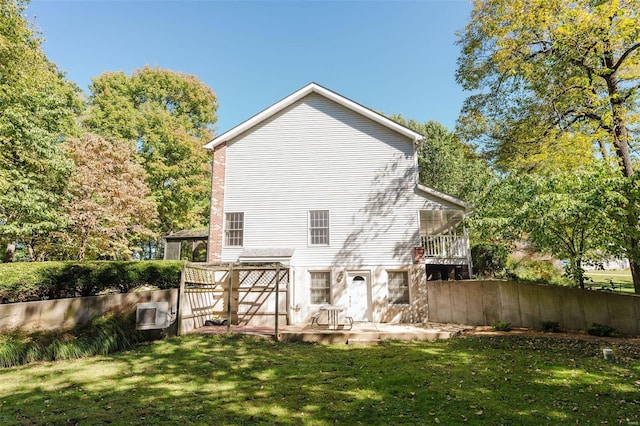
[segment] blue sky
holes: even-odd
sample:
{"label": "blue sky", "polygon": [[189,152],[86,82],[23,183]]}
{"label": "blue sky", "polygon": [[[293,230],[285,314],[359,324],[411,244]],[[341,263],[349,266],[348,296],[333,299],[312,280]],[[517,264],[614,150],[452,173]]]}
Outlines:
{"label": "blue sky", "polygon": [[156,66],[195,75],[212,88],[218,97],[219,107],[216,133],[220,134],[310,82],[314,81],[357,102],[388,114],[399,113],[419,121],[435,120],[452,129],[466,95],[455,82],[456,59],[459,53],[455,33],[463,29],[472,7],[467,0],[431,1],[224,1],[202,0],[198,1],[108,0],[101,1],[32,0],[26,12],[43,34],[45,53],[86,92],[92,78],[106,71],[123,71],[128,74],[146,65]]}

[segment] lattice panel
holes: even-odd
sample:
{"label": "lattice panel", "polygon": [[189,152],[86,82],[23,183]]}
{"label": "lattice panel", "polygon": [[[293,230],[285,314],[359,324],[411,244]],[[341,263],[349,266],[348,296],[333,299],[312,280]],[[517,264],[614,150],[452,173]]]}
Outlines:
{"label": "lattice panel", "polygon": [[[277,283],[276,276],[276,270],[269,270],[262,269],[258,270],[239,270],[239,288],[265,287],[275,287]],[[288,286],[288,279],[289,277],[288,270],[282,269],[280,272],[280,288]]]}
{"label": "lattice panel", "polygon": [[222,285],[228,278],[228,272],[214,269],[210,269],[186,267],[184,271],[185,281],[186,286],[206,287],[211,286]]}

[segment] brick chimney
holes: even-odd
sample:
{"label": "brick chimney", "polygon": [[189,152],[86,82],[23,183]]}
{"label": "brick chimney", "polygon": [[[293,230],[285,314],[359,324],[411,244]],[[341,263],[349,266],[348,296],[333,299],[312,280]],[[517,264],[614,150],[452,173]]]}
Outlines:
{"label": "brick chimney", "polygon": [[226,142],[215,147],[213,152],[212,167],[209,232],[207,250],[207,262],[220,262],[222,258],[223,236],[224,210],[225,175],[226,163]]}

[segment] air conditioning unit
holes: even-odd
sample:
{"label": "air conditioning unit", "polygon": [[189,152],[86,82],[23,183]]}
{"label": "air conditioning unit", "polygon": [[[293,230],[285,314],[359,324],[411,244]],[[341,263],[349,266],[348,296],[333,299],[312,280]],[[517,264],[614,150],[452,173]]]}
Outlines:
{"label": "air conditioning unit", "polygon": [[138,303],[136,311],[136,329],[140,330],[163,329],[169,326],[169,302],[145,302],[143,303]]}

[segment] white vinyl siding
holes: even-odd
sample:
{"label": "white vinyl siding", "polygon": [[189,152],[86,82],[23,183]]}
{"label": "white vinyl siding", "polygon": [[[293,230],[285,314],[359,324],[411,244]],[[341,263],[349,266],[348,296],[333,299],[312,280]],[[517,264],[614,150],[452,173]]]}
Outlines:
{"label": "white vinyl siding", "polygon": [[225,219],[225,245],[229,247],[243,247],[244,227],[244,214],[240,212],[236,212],[234,213],[227,213]]}
{"label": "white vinyl siding", "polygon": [[313,210],[309,212],[309,245],[329,245],[330,238],[329,211],[327,210]]}
{"label": "white vinyl siding", "polygon": [[326,304],[330,303],[331,285],[331,272],[310,272],[310,304]]}
{"label": "white vinyl siding", "polygon": [[[393,131],[317,94],[312,93],[227,143],[225,211],[243,211],[252,221],[244,224],[244,248],[295,248],[294,265],[319,268],[337,264],[384,265],[388,268],[399,268],[413,263],[413,247],[420,243],[418,210],[430,208],[441,209],[449,207],[416,191],[416,173],[413,141]],[[322,210],[330,211],[330,245],[311,246],[309,232],[309,210]],[[236,261],[243,248],[224,247],[223,262]]]}
{"label": "white vinyl siding", "polygon": [[406,305],[410,303],[408,271],[388,271],[388,286],[389,304],[394,305]]}

